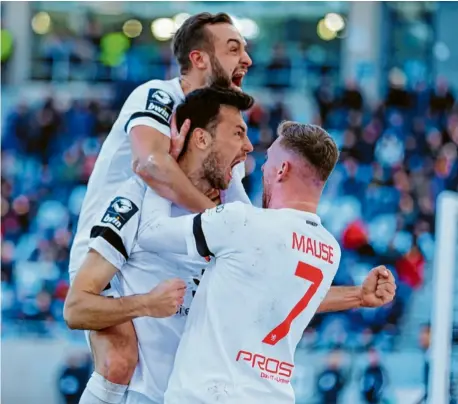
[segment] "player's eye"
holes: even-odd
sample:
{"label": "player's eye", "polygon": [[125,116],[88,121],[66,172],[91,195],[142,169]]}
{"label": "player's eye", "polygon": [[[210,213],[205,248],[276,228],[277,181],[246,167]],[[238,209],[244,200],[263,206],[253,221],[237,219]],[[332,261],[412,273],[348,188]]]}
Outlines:
{"label": "player's eye", "polygon": [[237,136],[242,137],[243,136],[243,132],[239,131],[234,134]]}
{"label": "player's eye", "polygon": [[236,48],[232,48],[231,47],[230,52],[234,53],[238,53],[239,49],[238,47],[234,47]]}

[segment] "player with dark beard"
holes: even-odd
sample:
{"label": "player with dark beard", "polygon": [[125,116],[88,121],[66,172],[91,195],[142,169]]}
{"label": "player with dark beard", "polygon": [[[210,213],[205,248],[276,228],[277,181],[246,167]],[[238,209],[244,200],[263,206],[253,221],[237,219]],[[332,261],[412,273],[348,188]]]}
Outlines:
{"label": "player with dark beard", "polygon": [[[124,181],[136,174],[150,187],[166,198],[191,211],[198,211],[215,206],[215,202],[196,188],[177,164],[174,146],[180,144],[171,142],[172,117],[176,108],[190,92],[206,86],[219,77],[228,80],[233,87],[239,88],[252,62],[245,49],[246,43],[228,15],[224,13],[200,13],[188,18],[176,33],[173,43],[173,51],[180,67],[180,76],[170,80],[151,80],[137,87],[127,99],[102,147],[89,181],[79,218],[77,230],[70,252],[69,275],[71,284],[82,266],[91,238],[91,231],[102,203],[119,188]],[[97,376],[92,377],[89,385],[94,387],[92,393],[85,390],[81,404],[94,404],[106,402],[116,403],[126,389],[138,360],[138,352],[134,329],[130,321],[114,327],[87,333],[94,359]],[[231,186],[239,195],[238,199],[248,203],[249,201],[242,184],[244,168],[241,163],[234,171],[234,177]],[[107,285],[104,296],[119,297],[115,289]],[[184,133],[189,126],[189,120],[184,128]]]}

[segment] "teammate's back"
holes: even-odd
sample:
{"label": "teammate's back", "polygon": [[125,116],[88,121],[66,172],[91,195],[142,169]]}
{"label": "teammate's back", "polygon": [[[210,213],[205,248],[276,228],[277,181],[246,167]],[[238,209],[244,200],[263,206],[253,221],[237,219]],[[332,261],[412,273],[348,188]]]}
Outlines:
{"label": "teammate's back", "polygon": [[340,248],[334,237],[323,228],[317,215],[293,209],[266,210],[234,202],[203,214],[194,226],[194,235],[199,253],[206,250],[216,256],[215,264],[205,274],[193,301],[185,332],[180,344],[166,395],[165,404],[192,403],[294,403],[294,394],[290,382],[294,366],[294,353],[302,334],[330,287],[340,262]]}

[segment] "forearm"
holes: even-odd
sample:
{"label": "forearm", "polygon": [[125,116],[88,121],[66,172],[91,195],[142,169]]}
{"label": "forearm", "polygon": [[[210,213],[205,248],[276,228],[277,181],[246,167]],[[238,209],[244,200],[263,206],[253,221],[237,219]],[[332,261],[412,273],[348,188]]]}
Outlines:
{"label": "forearm", "polygon": [[64,318],[70,329],[99,330],[124,323],[138,317],[146,316],[145,295],[135,295],[126,297],[116,298],[105,297],[87,292],[80,292],[74,295],[70,295],[66,302],[64,310]]}
{"label": "forearm", "polygon": [[361,287],[355,286],[344,286],[340,287],[331,287],[328,293],[325,298],[322,302],[317,311],[318,313],[327,312],[334,312],[347,310],[362,307],[361,296]]}
{"label": "forearm", "polygon": [[136,168],[136,173],[153,189],[161,196],[193,212],[200,212],[217,206],[213,202],[196,188],[186,176],[177,163],[168,153],[167,155],[154,157],[150,156],[140,159]]}

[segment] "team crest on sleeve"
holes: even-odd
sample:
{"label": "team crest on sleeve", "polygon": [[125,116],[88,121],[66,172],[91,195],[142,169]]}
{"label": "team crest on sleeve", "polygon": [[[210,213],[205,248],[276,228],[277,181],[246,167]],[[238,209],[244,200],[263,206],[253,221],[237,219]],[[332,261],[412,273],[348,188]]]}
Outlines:
{"label": "team crest on sleeve", "polygon": [[126,198],[122,197],[116,197],[110,204],[109,208],[107,210],[104,214],[102,220],[103,223],[109,223],[116,227],[119,231],[124,226],[139,209],[132,201]]}
{"label": "team crest on sleeve", "polygon": [[173,110],[174,105],[174,101],[171,95],[163,90],[157,89],[150,89],[148,95],[146,106],[146,110],[154,115],[156,120],[160,123],[167,125],[169,125]]}

